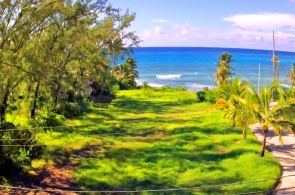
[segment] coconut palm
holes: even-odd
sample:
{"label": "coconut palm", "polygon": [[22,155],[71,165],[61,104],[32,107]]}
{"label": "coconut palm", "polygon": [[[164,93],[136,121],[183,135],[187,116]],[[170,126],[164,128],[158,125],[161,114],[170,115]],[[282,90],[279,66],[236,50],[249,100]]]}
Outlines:
{"label": "coconut palm", "polygon": [[[273,128],[274,132],[279,136],[280,143],[283,144],[282,135],[282,131],[291,131],[295,132],[295,124],[292,119],[294,118],[295,104],[288,102],[286,98],[286,94],[282,87],[277,84],[278,83],[274,83],[268,88],[263,86],[261,94],[258,94],[252,85],[249,85],[248,91],[240,95],[234,94],[231,96],[232,100],[230,101],[236,101],[235,107],[231,108],[229,107],[226,111],[226,115],[233,117],[237,124],[245,128],[245,127],[259,122],[264,135],[262,144],[262,148],[260,154],[261,157],[264,156],[266,140],[270,128]],[[278,101],[272,106],[270,106],[272,98],[272,96],[274,89],[278,95]]]}
{"label": "coconut palm", "polygon": [[290,80],[292,87],[295,87],[295,63],[293,63],[292,66],[291,71],[287,73],[287,78]]}
{"label": "coconut palm", "polygon": [[232,58],[231,54],[225,52],[220,56],[219,61],[217,66],[217,70],[215,76],[216,77],[215,84],[216,85],[219,87],[224,84],[228,83],[229,82],[231,77],[233,73],[230,71],[233,69],[230,64],[232,62]]}
{"label": "coconut palm", "polygon": [[119,83],[121,89],[128,89],[136,87],[136,83],[135,79],[138,78],[138,71],[136,70],[137,66],[136,65],[136,61],[132,58],[127,58],[124,64],[117,65],[113,67],[112,71],[114,76],[115,76]]}
{"label": "coconut palm", "polygon": [[248,115],[252,113],[248,113],[247,109],[237,100],[239,97],[244,98],[246,97],[249,91],[247,90],[251,89],[251,87],[250,83],[243,81],[239,78],[237,78],[230,82],[229,84],[222,87],[224,90],[223,91],[223,95],[226,99],[227,100],[225,105],[224,105],[227,111],[224,116],[226,118],[230,118],[233,122],[233,126],[241,126],[243,131],[242,130],[243,138],[246,139],[246,131],[248,127],[251,123],[252,119],[248,117],[248,118],[243,115]]}

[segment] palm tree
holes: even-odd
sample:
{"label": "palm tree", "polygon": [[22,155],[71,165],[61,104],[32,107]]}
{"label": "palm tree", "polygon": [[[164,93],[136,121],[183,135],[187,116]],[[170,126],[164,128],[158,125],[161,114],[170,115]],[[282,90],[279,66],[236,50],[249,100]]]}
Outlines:
{"label": "palm tree", "polygon": [[112,71],[114,76],[115,76],[119,83],[121,89],[128,89],[136,87],[137,84],[136,83],[135,79],[139,77],[138,74],[136,62],[133,58],[127,58],[124,64],[117,65],[113,67]]}
{"label": "palm tree", "polygon": [[287,73],[287,77],[291,82],[292,87],[295,87],[295,63],[293,63],[292,66],[291,71]]}
{"label": "palm tree", "polygon": [[216,77],[215,84],[219,87],[224,84],[228,83],[229,82],[232,75],[231,69],[233,69],[230,64],[232,62],[232,58],[231,54],[225,52],[220,56],[219,61],[217,66],[217,70],[215,76]]}
{"label": "palm tree", "polygon": [[246,131],[249,126],[249,124],[251,124],[252,119],[248,117],[248,118],[243,115],[248,115],[252,113],[248,113],[247,109],[237,100],[239,97],[244,98],[247,96],[249,88],[251,88],[251,87],[250,83],[243,81],[239,78],[237,78],[230,82],[229,84],[222,87],[224,89],[223,92],[225,98],[226,96],[226,104],[224,105],[227,111],[223,117],[228,118],[232,120],[233,124],[233,126],[241,126],[243,131],[242,130],[243,138],[246,139]]}
{"label": "palm tree", "polygon": [[[238,124],[244,128],[248,126],[259,122],[264,135],[260,155],[262,157],[264,156],[266,140],[270,128],[273,128],[274,132],[279,136],[280,143],[283,144],[282,135],[282,131],[291,131],[295,132],[295,124],[293,121],[295,108],[295,104],[288,102],[286,98],[286,94],[282,87],[276,83],[273,83],[269,88],[263,87],[262,89],[262,93],[258,94],[254,88],[253,85],[249,85],[248,91],[240,95],[233,94],[231,97],[232,101],[236,101],[235,107],[231,109],[229,107],[226,111],[226,115],[229,116],[234,117],[234,119]],[[278,101],[276,105],[270,106],[274,89],[278,95]],[[231,114],[235,112],[235,115]]]}

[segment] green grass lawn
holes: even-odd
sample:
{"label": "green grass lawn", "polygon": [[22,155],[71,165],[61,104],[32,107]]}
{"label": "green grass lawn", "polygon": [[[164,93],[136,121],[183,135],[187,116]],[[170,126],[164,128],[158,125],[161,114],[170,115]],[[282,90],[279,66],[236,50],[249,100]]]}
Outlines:
{"label": "green grass lawn", "polygon": [[[83,159],[74,172],[76,180],[81,189],[94,190],[135,190],[192,187],[251,181],[266,178],[280,177],[280,168],[278,162],[267,152],[264,158],[259,157],[260,145],[249,130],[247,140],[242,139],[241,129],[231,127],[231,123],[222,118],[222,112],[217,110],[209,103],[195,103],[196,93],[182,91],[153,89],[145,90],[120,91],[114,101],[109,105],[97,105],[88,113],[79,119],[67,121],[67,125],[95,125],[93,126],[39,134],[39,141],[47,145],[48,151],[45,161],[61,161],[72,155],[77,151],[90,146],[96,146],[97,150],[89,158]],[[219,194],[223,193],[230,194],[272,189],[275,184],[275,180],[204,189],[188,190],[173,192],[167,194]],[[69,152],[68,157],[62,156],[65,151]],[[38,164],[38,160],[33,163]]]}

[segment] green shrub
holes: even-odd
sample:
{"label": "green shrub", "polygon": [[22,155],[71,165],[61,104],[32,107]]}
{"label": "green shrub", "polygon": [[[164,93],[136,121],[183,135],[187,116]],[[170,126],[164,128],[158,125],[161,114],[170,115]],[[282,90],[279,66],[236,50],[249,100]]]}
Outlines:
{"label": "green shrub", "polygon": [[43,150],[43,146],[37,145],[35,137],[35,131],[27,129],[21,129],[17,130],[16,126],[11,123],[4,123],[0,125],[0,129],[8,131],[2,131],[0,135],[0,144],[4,146],[0,146],[0,176],[11,176],[20,171],[27,169],[30,165],[32,160],[40,156]]}
{"label": "green shrub", "polygon": [[110,95],[114,95],[116,92],[120,90],[120,86],[117,84],[112,86],[111,85],[110,91]]}
{"label": "green shrub", "polygon": [[184,86],[178,86],[174,89],[176,89],[176,91],[187,91],[187,88]]}
{"label": "green shrub", "polygon": [[7,108],[6,110],[8,114],[9,113],[10,113],[19,109],[18,108],[15,104],[10,103]]}
{"label": "green shrub", "polygon": [[205,99],[205,92],[203,91],[199,91],[195,94],[197,94],[197,101],[199,102],[203,102]]}
{"label": "green shrub", "polygon": [[209,90],[210,89],[204,91],[205,93],[205,101],[207,102],[216,103],[217,98],[218,100],[219,94],[215,89]]}
{"label": "green shrub", "polygon": [[45,125],[48,126],[57,126],[62,125],[66,118],[64,118],[66,117],[60,114],[50,113],[49,114],[47,118],[45,118]]}
{"label": "green shrub", "polygon": [[151,88],[149,84],[147,83],[149,82],[144,81],[142,85],[141,84],[141,89],[147,89]]}
{"label": "green shrub", "polygon": [[42,127],[46,126],[46,117],[44,117],[41,115],[36,115],[34,118],[30,119],[29,120],[29,126],[32,127]]}
{"label": "green shrub", "polygon": [[80,105],[76,102],[62,102],[64,103],[60,103],[57,108],[57,113],[60,114],[64,115],[67,118],[71,118],[79,116],[81,113],[81,109]]}
{"label": "green shrub", "polygon": [[168,92],[173,90],[174,89],[170,86],[164,86],[159,89],[162,89],[163,91],[167,91]]}

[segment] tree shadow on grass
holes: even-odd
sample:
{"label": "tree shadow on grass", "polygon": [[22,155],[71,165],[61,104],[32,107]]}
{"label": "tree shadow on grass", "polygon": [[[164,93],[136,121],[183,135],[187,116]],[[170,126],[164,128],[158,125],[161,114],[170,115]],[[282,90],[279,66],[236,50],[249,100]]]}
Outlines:
{"label": "tree shadow on grass", "polygon": [[[90,157],[99,150],[107,148],[106,146],[94,145],[88,145],[78,150],[68,149],[57,149],[51,153],[52,155],[54,163],[47,166],[46,169],[39,171],[35,174],[28,174],[16,179],[14,182],[16,186],[21,186],[27,188],[31,188],[34,190],[25,189],[21,189],[15,188],[11,190],[6,194],[42,194],[47,195],[51,194],[62,195],[75,195],[78,193],[64,192],[65,191],[74,191],[81,190],[77,184],[73,176],[73,172],[76,167],[80,164],[82,160]],[[54,192],[50,190],[59,190]]]}
{"label": "tree shadow on grass", "polygon": [[129,98],[123,98],[125,99],[120,99],[113,103],[114,106],[119,108],[120,109],[124,112],[140,113],[145,112],[160,113],[165,112],[169,112],[169,108],[170,110],[172,107],[184,105],[191,104],[191,102],[187,102],[179,101],[181,102],[159,101],[148,101],[140,100]]}
{"label": "tree shadow on grass", "polygon": [[[95,186],[90,183],[93,178],[88,178],[85,175],[83,178],[79,178],[83,184],[89,188],[97,190],[131,190],[152,189],[186,187],[184,186],[175,186],[174,181],[170,181],[160,180],[161,177],[156,170],[172,169],[175,164],[170,164],[172,161],[180,166],[179,173],[182,173],[189,169],[195,169],[194,163],[202,162],[208,170],[213,171],[219,170],[220,171],[227,171],[222,167],[217,164],[223,160],[235,158],[243,154],[256,151],[249,149],[238,148],[240,149],[234,149],[224,153],[203,150],[202,152],[198,151],[189,151],[186,149],[173,144],[165,143],[160,144],[157,144],[152,147],[140,148],[134,148],[110,147],[104,154],[106,159],[109,159],[118,164],[118,167],[124,166],[125,162],[136,167],[140,170],[146,169],[152,172],[151,176],[148,174],[143,178],[139,179],[138,177],[131,175],[125,177],[124,181],[120,187],[116,186],[117,187],[112,186],[108,181],[95,181],[98,182]],[[231,183],[239,181],[243,181],[243,178],[238,175],[233,176],[229,176],[219,175],[221,176],[216,176],[210,181],[206,181],[201,185],[209,185],[225,183]],[[203,192],[216,194],[217,193],[225,193],[221,188],[215,188],[213,189],[206,189],[200,190]],[[181,191],[172,193],[168,192],[170,194],[192,194],[192,191]],[[123,173],[118,175],[125,175]]]}
{"label": "tree shadow on grass", "polygon": [[242,131],[238,129],[230,128],[224,129],[220,129],[216,128],[216,124],[214,129],[209,126],[203,127],[202,128],[197,126],[197,123],[196,126],[185,127],[177,128],[169,132],[170,135],[180,135],[186,133],[200,133],[204,135],[216,135],[221,134],[219,135],[234,134],[242,134]]}

